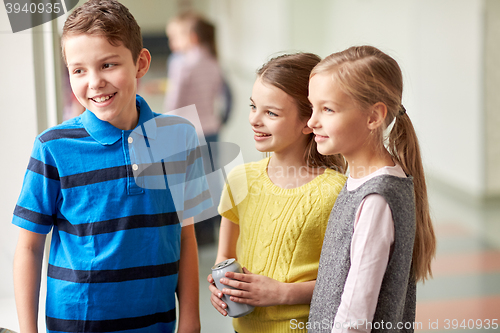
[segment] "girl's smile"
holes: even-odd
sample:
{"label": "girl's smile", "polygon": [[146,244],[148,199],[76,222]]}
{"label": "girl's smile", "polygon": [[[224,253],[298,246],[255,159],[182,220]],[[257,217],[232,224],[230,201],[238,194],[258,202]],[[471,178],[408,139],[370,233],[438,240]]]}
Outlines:
{"label": "girl's smile", "polygon": [[255,133],[254,138],[256,141],[260,141],[265,140],[271,137],[271,134],[268,134],[264,133],[254,130]]}
{"label": "girl's smile", "polygon": [[322,142],[328,139],[329,138],[328,136],[324,136],[314,133],[315,137],[315,141],[318,143]]}
{"label": "girl's smile", "polygon": [[252,92],[249,119],[251,125],[254,132],[254,138],[257,150],[264,152],[285,153],[302,154],[306,144],[307,136],[303,135],[311,132],[306,125],[307,120],[300,120],[298,108],[292,97],[273,85],[265,82],[259,77],[255,82]]}

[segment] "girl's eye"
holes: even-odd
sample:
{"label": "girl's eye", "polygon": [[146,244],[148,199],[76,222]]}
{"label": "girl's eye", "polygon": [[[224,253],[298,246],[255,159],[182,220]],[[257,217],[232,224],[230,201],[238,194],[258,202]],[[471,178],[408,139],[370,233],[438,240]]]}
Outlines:
{"label": "girl's eye", "polygon": [[335,112],[331,109],[324,107],[324,109],[323,110],[328,113],[332,113]]}
{"label": "girl's eye", "polygon": [[116,64],[114,64],[107,63],[103,65],[103,69],[104,68],[106,69],[112,67]]}
{"label": "girl's eye", "polygon": [[255,110],[256,108],[254,104],[250,104],[249,107],[250,105],[251,110]]}
{"label": "girl's eye", "polygon": [[277,117],[278,115],[270,111],[267,111],[268,115],[271,117]]}
{"label": "girl's eye", "polygon": [[82,70],[80,69],[75,69],[75,71],[74,69],[72,73],[75,74],[81,74],[82,72]]}

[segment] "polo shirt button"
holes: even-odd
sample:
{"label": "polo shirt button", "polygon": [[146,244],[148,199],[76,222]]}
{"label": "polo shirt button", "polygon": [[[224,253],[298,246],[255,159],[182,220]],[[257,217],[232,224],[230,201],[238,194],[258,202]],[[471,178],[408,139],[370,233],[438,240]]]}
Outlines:
{"label": "polo shirt button", "polygon": [[137,164],[133,164],[132,167],[133,170],[136,171],[137,171],[139,167],[138,166]]}
{"label": "polo shirt button", "polygon": [[132,141],[134,141],[132,137],[128,137],[128,143],[130,144],[134,142]]}

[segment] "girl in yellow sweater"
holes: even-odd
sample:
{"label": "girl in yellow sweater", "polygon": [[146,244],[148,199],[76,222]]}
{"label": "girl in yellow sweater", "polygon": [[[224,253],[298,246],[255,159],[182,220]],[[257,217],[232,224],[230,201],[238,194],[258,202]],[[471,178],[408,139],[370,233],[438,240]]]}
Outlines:
{"label": "girl in yellow sweater", "polygon": [[257,332],[289,332],[303,326],[308,317],[310,303],[315,283],[323,239],[329,215],[337,196],[346,181],[344,174],[346,166],[342,156],[323,156],[318,153],[311,129],[306,126],[312,112],[308,96],[308,84],[310,71],[321,60],[317,55],[306,53],[279,56],[272,59],[257,71],[257,78],[252,90],[249,120],[253,130],[256,147],[260,152],[273,152],[272,156],[255,163],[250,163],[234,168],[229,175],[219,206],[219,212],[222,216],[217,263],[233,257],[243,266],[246,274],[226,273],[226,278],[221,279],[222,284],[234,287],[239,290],[225,288],[219,291],[214,285],[212,275],[208,276],[212,304],[223,316],[227,315],[227,305],[220,299],[224,293],[233,301],[257,306],[253,312],[243,317],[233,319],[233,326],[238,333]]}

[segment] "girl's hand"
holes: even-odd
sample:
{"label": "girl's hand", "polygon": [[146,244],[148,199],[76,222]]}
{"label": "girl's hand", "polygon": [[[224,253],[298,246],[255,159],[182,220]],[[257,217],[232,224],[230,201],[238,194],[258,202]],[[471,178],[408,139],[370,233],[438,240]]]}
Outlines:
{"label": "girl's hand", "polygon": [[209,289],[211,292],[211,299],[210,297],[211,302],[215,309],[219,312],[224,316],[227,316],[227,312],[225,309],[227,308],[227,304],[222,301],[221,299],[223,295],[223,294],[220,290],[219,291],[215,285],[214,279],[213,278],[211,273],[209,276],[208,274],[207,281],[211,284],[209,285]]}
{"label": "girl's hand", "polygon": [[225,273],[226,278],[221,278],[220,282],[226,285],[236,288],[238,290],[226,288],[222,290],[222,294],[230,295],[230,300],[237,302],[261,307],[274,305],[285,304],[283,287],[284,283],[279,282],[271,278],[261,275],[251,273],[248,269],[244,268],[242,269],[245,274],[230,272]]}

